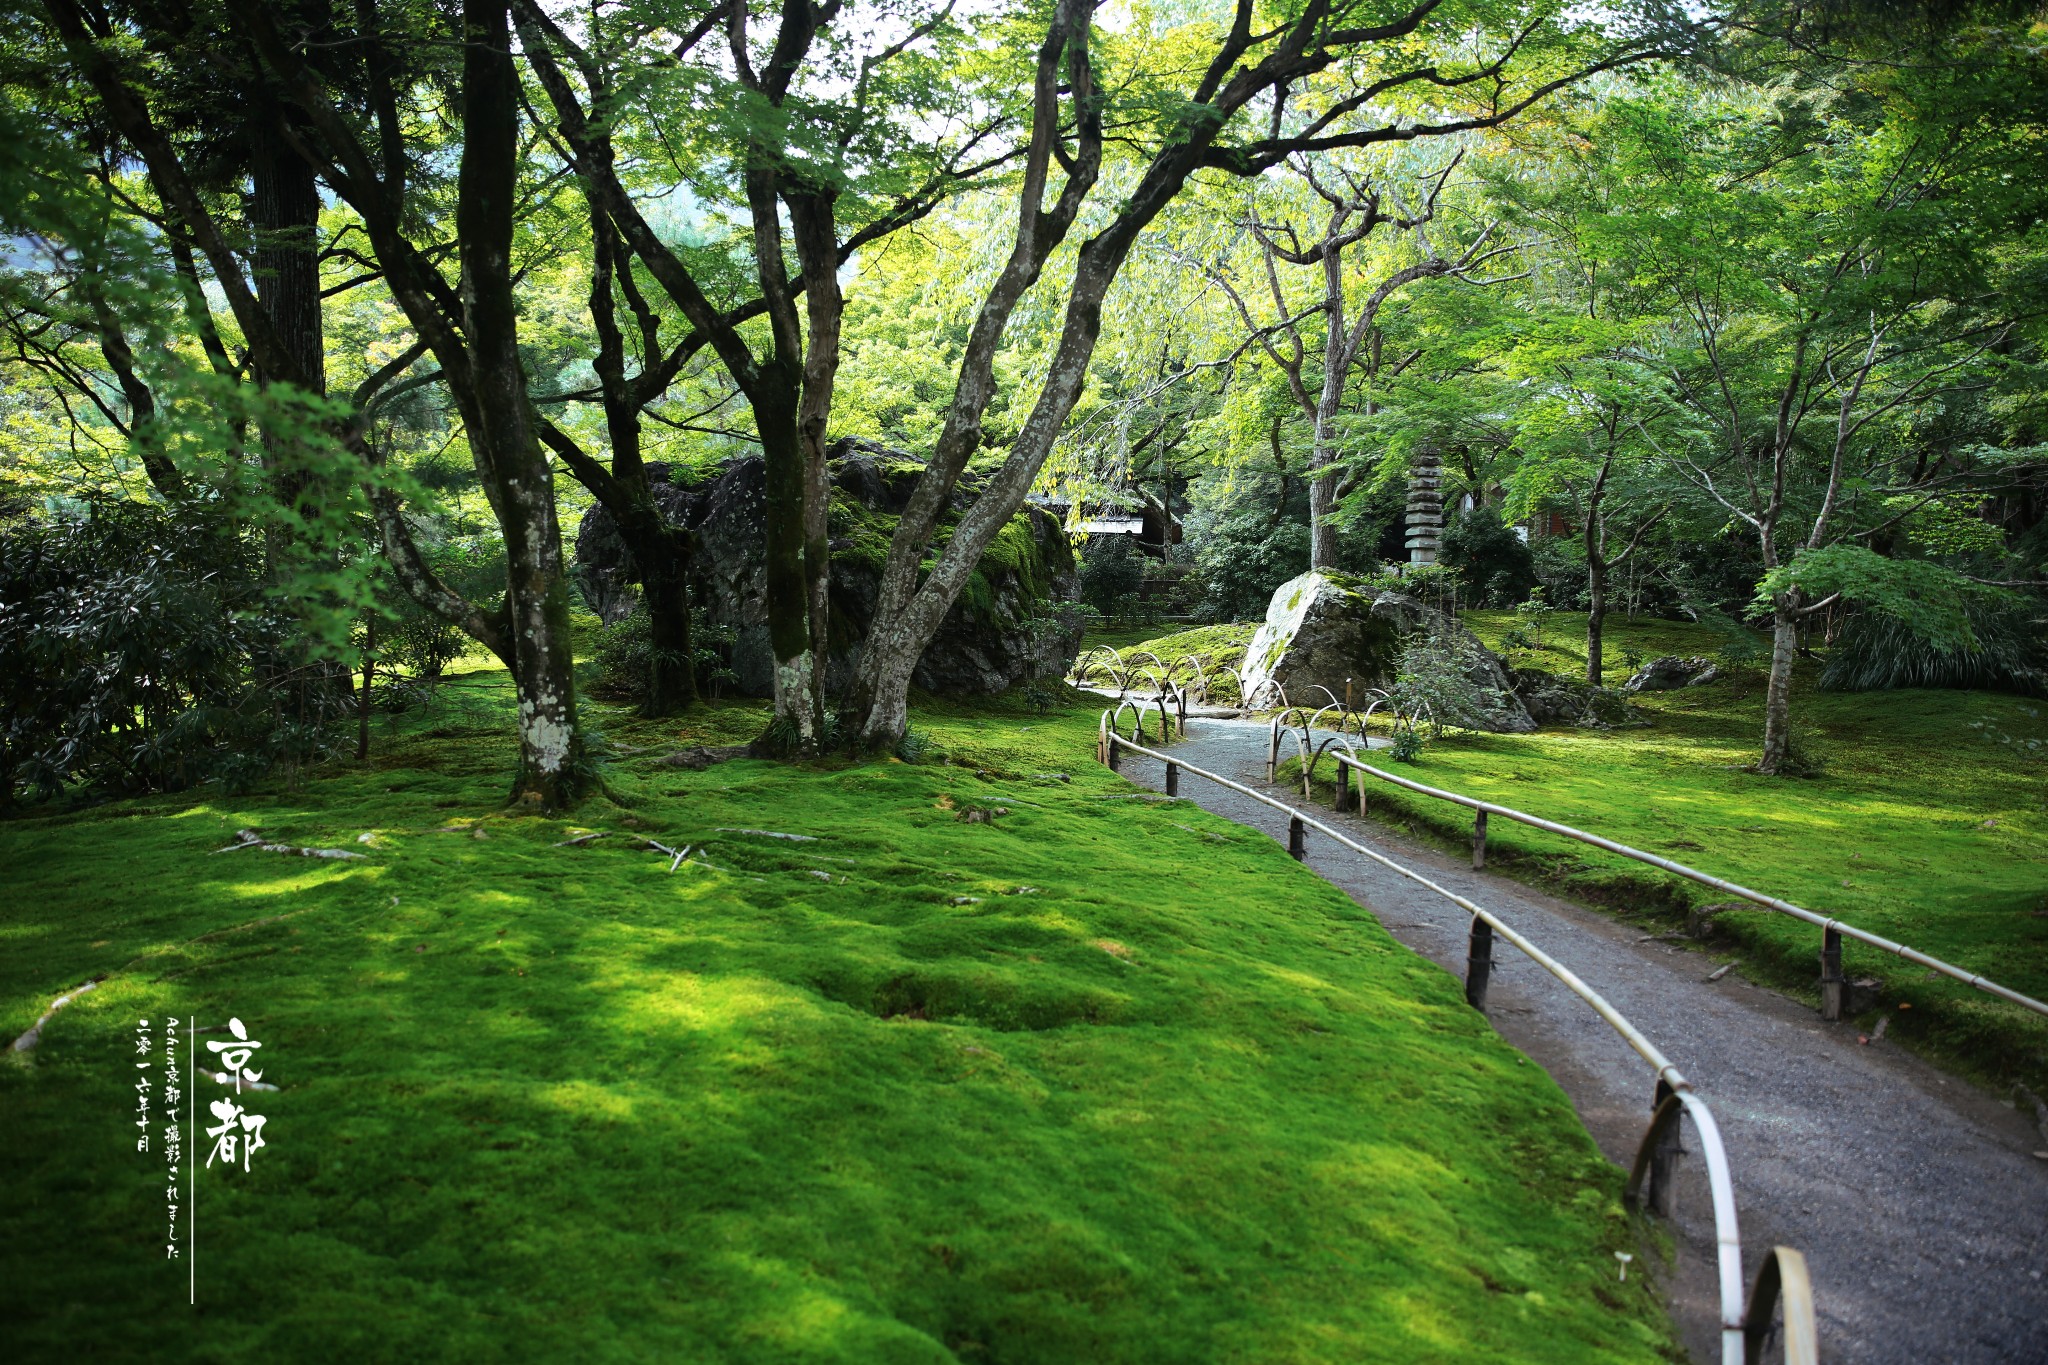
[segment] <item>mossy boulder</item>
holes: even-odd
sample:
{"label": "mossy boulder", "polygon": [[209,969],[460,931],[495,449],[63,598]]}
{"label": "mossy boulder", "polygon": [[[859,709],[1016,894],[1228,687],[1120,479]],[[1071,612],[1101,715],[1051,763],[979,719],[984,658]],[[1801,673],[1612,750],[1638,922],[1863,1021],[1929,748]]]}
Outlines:
{"label": "mossy boulder", "polygon": [[1509,670],[1515,692],[1538,725],[1566,725],[1589,729],[1610,729],[1649,724],[1648,716],[1642,709],[1631,704],[1619,690],[1596,686],[1580,679],[1566,678],[1541,669]]}
{"label": "mossy boulder", "polygon": [[[1038,508],[1025,508],[997,535],[912,675],[916,685],[937,694],[994,694],[1064,667],[1077,650],[1082,623],[1062,606],[1078,595],[1075,559],[1058,519]],[[711,624],[731,627],[738,691],[759,697],[771,694],[773,667],[765,610],[765,469],[761,457],[747,457],[725,465],[715,478],[691,487],[671,483],[662,468],[653,492],[667,519],[694,530],[693,599]],[[850,676],[876,607],[889,542],[924,465],[909,455],[858,439],[841,439],[830,447],[831,650],[827,685],[838,690]],[[608,621],[630,613],[636,601],[632,560],[610,515],[598,506],[586,515],[577,541],[575,573],[586,598]],[[983,479],[971,471],[960,479],[947,520],[955,518],[981,490]]]}
{"label": "mossy boulder", "polygon": [[1284,690],[1291,703],[1317,706],[1328,700],[1323,691],[1342,701],[1348,680],[1356,691],[1391,684],[1401,648],[1401,631],[1394,623],[1373,615],[1374,595],[1349,576],[1323,571],[1311,571],[1281,585],[1271,599],[1266,618],[1253,637],[1242,664],[1245,697],[1253,701],[1269,682]]}
{"label": "mossy boulder", "polygon": [[1275,592],[1265,620],[1247,650],[1243,667],[1247,697],[1255,696],[1269,682],[1278,684],[1293,704],[1313,706],[1344,697],[1348,680],[1356,703],[1366,688],[1386,688],[1394,685],[1405,646],[1418,635],[1433,638],[1451,667],[1471,686],[1474,702],[1448,721],[1469,728],[1498,732],[1525,733],[1537,727],[1516,692],[1504,663],[1452,616],[1402,594],[1379,590],[1349,575],[1319,569],[1290,580]]}

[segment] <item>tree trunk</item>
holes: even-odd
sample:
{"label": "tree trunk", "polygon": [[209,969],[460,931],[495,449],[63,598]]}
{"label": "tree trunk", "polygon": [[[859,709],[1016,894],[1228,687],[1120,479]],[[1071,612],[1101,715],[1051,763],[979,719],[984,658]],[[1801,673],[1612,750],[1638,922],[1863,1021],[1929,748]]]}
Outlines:
{"label": "tree trunk", "polygon": [[576,710],[568,592],[550,470],[532,424],[518,342],[511,253],[517,185],[518,81],[511,54],[506,0],[466,0],[464,7],[464,141],[459,172],[457,230],[463,253],[462,304],[473,364],[472,452],[504,535],[508,573],[507,609],[521,751],[511,799],[547,810],[564,808],[581,795],[588,777]]}
{"label": "tree trunk", "polygon": [[1767,687],[1763,752],[1756,769],[1760,774],[1780,774],[1788,754],[1790,729],[1789,706],[1792,671],[1797,647],[1798,625],[1798,593],[1779,594],[1774,600],[1772,656]]}
{"label": "tree trunk", "polygon": [[1339,550],[1337,530],[1333,519],[1337,509],[1340,472],[1335,466],[1331,435],[1336,409],[1335,397],[1327,387],[1316,416],[1311,467],[1314,472],[1309,485],[1311,539],[1310,564],[1311,569],[1333,568],[1338,564]]}
{"label": "tree trunk", "polygon": [[763,386],[774,385],[783,401],[756,403],[754,409],[764,455],[764,518],[765,602],[772,654],[775,717],[792,726],[797,748],[809,752],[818,742],[816,719],[818,704],[811,647],[809,590],[804,561],[806,530],[806,459],[797,421],[797,386],[780,365],[764,366]]}
{"label": "tree trunk", "polygon": [[1582,535],[1587,557],[1588,587],[1588,611],[1586,637],[1586,679],[1593,686],[1603,685],[1603,644],[1604,618],[1606,613],[1609,564],[1604,553],[1604,516],[1601,504],[1607,470],[1605,466],[1588,501]]}
{"label": "tree trunk", "polygon": [[[640,564],[644,603],[649,614],[654,657],[643,713],[650,718],[670,715],[691,709],[699,699],[694,674],[694,651],[691,632],[687,555],[679,548],[666,543],[653,559],[643,558],[641,549],[633,548],[634,559]],[[675,529],[665,540],[687,537],[687,530]]]}
{"label": "tree trunk", "polygon": [[1604,618],[1607,612],[1607,567],[1604,562],[1589,560],[1588,571],[1588,586],[1589,608],[1587,621],[1586,642],[1587,681],[1594,686],[1603,686],[1604,660]]}

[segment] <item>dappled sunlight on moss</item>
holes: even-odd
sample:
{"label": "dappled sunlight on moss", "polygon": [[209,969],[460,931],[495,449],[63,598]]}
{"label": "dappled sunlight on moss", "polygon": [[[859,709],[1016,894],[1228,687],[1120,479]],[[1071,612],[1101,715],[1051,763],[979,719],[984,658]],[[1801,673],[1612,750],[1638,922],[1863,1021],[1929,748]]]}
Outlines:
{"label": "dappled sunlight on moss", "polygon": [[[339,842],[376,828],[389,842],[347,873],[210,859],[219,817],[123,823],[124,894],[113,903],[89,889],[119,808],[0,828],[0,851],[29,874],[1,921],[0,1012],[27,1025],[53,992],[98,969],[116,975],[62,1016],[33,1069],[0,1078],[19,1143],[0,1214],[27,1235],[0,1254],[15,1289],[124,1309],[60,1325],[71,1347],[137,1350],[119,1323],[182,1304],[134,1244],[150,1191],[107,1183],[81,1204],[67,1182],[124,1169],[116,1127],[76,1119],[115,1106],[123,1035],[138,1013],[238,1013],[260,1025],[283,1091],[269,1096],[274,1160],[207,1191],[209,1358],[239,1361],[282,1349],[377,1358],[1132,1361],[1315,1358],[1649,1361],[1668,1334],[1647,1292],[1604,1305],[1573,1269],[1634,1241],[1605,1214],[1619,1188],[1558,1091],[1463,1007],[1451,977],[1400,950],[1371,919],[1274,848],[1190,807],[1090,800],[1130,790],[1091,762],[1092,712],[1040,717],[1000,701],[981,711],[935,706],[917,718],[956,763],[661,768],[661,748],[759,731],[759,706],[725,705],[670,722],[619,721],[613,736],[639,750],[570,821],[504,817],[498,739],[407,740],[416,769],[332,769],[282,799],[239,802],[232,821]],[[1544,1306],[1504,1314],[1500,1294],[1460,1267],[1498,1263],[1513,1248]],[[1012,814],[970,826],[935,805],[945,796]],[[1456,1328],[1453,1353],[1408,1321],[1410,1308]],[[631,842],[643,836],[696,851],[681,868]],[[811,834],[813,843],[722,833],[720,827]],[[611,837],[562,848],[572,829]],[[1512,1150],[1473,1136],[1513,1130]]]}

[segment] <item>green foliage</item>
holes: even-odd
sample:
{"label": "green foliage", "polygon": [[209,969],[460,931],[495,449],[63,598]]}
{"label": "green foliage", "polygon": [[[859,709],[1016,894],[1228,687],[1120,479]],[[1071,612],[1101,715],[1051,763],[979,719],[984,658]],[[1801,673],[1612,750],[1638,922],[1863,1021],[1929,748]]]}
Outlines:
{"label": "green foliage", "polygon": [[1106,617],[1128,614],[1133,609],[1142,581],[1142,566],[1138,554],[1132,549],[1129,536],[1094,536],[1083,551],[1080,578],[1082,600]]}
{"label": "green foliage", "polygon": [[1221,521],[1198,550],[1194,574],[1202,593],[1200,612],[1211,620],[1228,621],[1263,618],[1276,588],[1308,569],[1310,532],[1304,522],[1291,520],[1276,524],[1269,519],[1253,516],[1234,516]]}
{"label": "green foliage", "polygon": [[212,520],[137,504],[116,504],[83,519],[18,523],[0,532],[0,805],[24,790],[51,797],[75,785],[125,792],[170,790],[214,779],[240,790],[279,764],[304,764],[327,753],[349,699],[349,677],[312,655],[296,620],[276,608],[264,582],[262,548]]}
{"label": "green foliage", "polygon": [[1422,731],[1417,726],[1410,724],[1401,724],[1393,731],[1391,746],[1388,752],[1391,759],[1398,762],[1414,763],[1419,761],[1425,743]]}
{"label": "green foliage", "polygon": [[1467,601],[1486,606],[1511,606],[1521,602],[1538,583],[1530,547],[1504,523],[1497,508],[1481,506],[1456,516],[1444,530],[1439,559],[1457,577]]}
{"label": "green foliage", "polygon": [[1440,736],[1463,719],[1483,714],[1487,708],[1479,690],[1465,674],[1465,663],[1452,641],[1431,631],[1409,637],[1402,645],[1394,688],[1390,689],[1396,711],[1416,723],[1427,724],[1432,734]]}
{"label": "green foliage", "polygon": [[1967,603],[1972,592],[1982,590],[1954,571],[1931,561],[1886,558],[1860,545],[1843,543],[1803,552],[1765,576],[1758,588],[1757,606],[1767,606],[1773,596],[1797,588],[1811,601],[1837,594],[1848,601],[1897,622],[1901,629],[1943,653],[1968,653],[1978,648]]}
{"label": "green foliage", "polygon": [[893,751],[895,757],[906,763],[914,764],[923,762],[935,755],[937,748],[930,731],[907,725],[903,735],[898,741]]}
{"label": "green foliage", "polygon": [[[476,646],[463,631],[401,592],[387,592],[377,628],[375,654],[381,665],[401,669],[419,678],[438,679],[447,665]],[[486,602],[504,590],[505,560],[502,545],[494,539],[466,538],[447,542],[426,553],[429,565],[442,581],[473,601]]]}
{"label": "green foliage", "polygon": [[1863,691],[1897,688],[1966,688],[2048,696],[2048,632],[2044,632],[2041,607],[2032,601],[1977,591],[1962,599],[1973,648],[1946,648],[1931,641],[1898,616],[1880,612],[1859,612],[1848,617],[1828,655],[1818,684],[1826,690]]}
{"label": "green foliage", "polygon": [[1825,776],[1828,769],[1825,752],[1812,731],[1802,726],[1794,725],[1787,730],[1784,752],[1778,768],[1778,776],[1812,779]]}

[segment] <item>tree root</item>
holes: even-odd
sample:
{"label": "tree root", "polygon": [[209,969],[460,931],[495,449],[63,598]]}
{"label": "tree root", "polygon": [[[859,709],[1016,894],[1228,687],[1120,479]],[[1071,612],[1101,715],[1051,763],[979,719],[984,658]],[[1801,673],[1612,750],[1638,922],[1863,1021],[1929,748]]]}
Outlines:
{"label": "tree root", "polygon": [[107,978],[103,976],[91,979],[66,994],[59,996],[30,1029],[26,1031],[13,1042],[11,1050],[16,1053],[25,1054],[32,1051],[39,1043],[44,1025],[63,1007],[89,991],[93,990]]}
{"label": "tree root", "polygon": [[252,829],[237,830],[237,842],[216,850],[221,853],[251,848],[282,854],[327,859],[356,860],[365,859],[368,855],[351,850],[300,846],[281,843],[265,842],[259,832]]}

